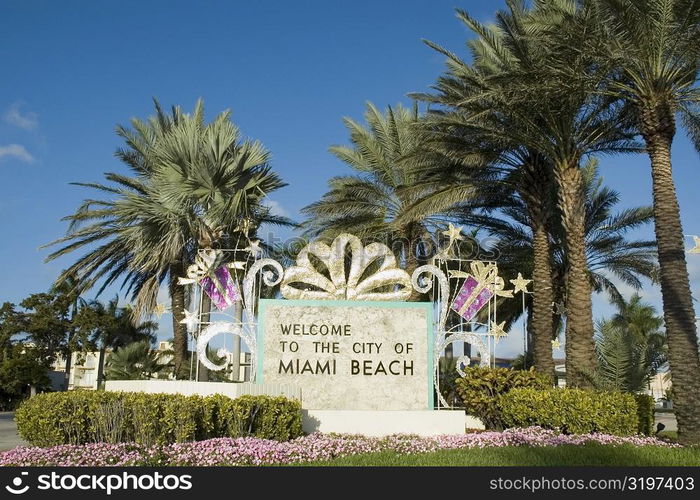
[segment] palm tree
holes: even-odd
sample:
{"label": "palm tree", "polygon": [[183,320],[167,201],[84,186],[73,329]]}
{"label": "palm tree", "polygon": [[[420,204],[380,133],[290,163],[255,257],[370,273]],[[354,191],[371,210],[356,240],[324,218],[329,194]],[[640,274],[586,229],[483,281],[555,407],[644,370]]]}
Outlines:
{"label": "palm tree", "polygon": [[[567,381],[574,386],[589,386],[585,372],[595,363],[591,293],[585,254],[585,219],[583,179],[580,167],[585,157],[593,153],[628,151],[632,146],[628,133],[617,118],[619,109],[594,93],[604,77],[578,49],[588,33],[584,28],[586,17],[574,2],[552,0],[539,2],[529,11],[521,2],[509,2],[509,12],[497,12],[495,26],[485,26],[460,10],[457,16],[476,34],[491,57],[480,64],[478,59],[470,66],[452,53],[435,45],[429,44],[448,57],[448,71],[436,84],[437,95],[428,97],[435,103],[460,111],[461,126],[488,137],[494,142],[503,141],[507,132],[509,141],[545,157],[552,167],[557,186],[558,205],[566,235],[568,316],[567,321]],[[510,124],[506,129],[499,126],[504,119]]]}
{"label": "palm tree", "polygon": [[98,384],[102,382],[105,362],[106,350],[111,349],[117,349],[135,342],[147,341],[151,343],[155,342],[158,325],[155,321],[145,321],[134,325],[131,306],[118,307],[119,298],[115,297],[106,304],[94,300],[81,307],[76,316],[75,323],[78,328],[84,330],[89,330],[92,343],[96,345],[99,350],[97,372],[97,378]]}
{"label": "palm tree", "polygon": [[[587,267],[590,285],[594,292],[607,293],[612,301],[619,301],[623,298],[615,282],[619,281],[636,289],[642,288],[642,278],[653,279],[657,275],[655,241],[629,240],[626,233],[652,221],[651,207],[630,208],[615,214],[614,207],[620,200],[618,192],[604,186],[595,159],[591,159],[582,168],[584,183],[586,219],[585,235]],[[533,235],[524,229],[532,225],[528,218],[529,213],[521,199],[512,198],[511,205],[501,209],[501,216],[470,217],[472,222],[479,224],[498,238],[499,269],[506,278],[514,277],[519,272],[529,274],[535,266]],[[565,251],[565,234],[556,209],[547,223],[552,255],[552,301],[565,304],[566,292],[567,255]],[[522,312],[521,305],[516,301],[504,301],[499,307],[499,316],[508,326],[514,323]],[[548,312],[552,320],[552,326],[545,338],[551,360],[551,340],[560,331],[562,315],[551,309],[551,302]],[[534,296],[526,296],[526,307],[531,308],[534,302]]]}
{"label": "palm tree", "polygon": [[671,145],[676,132],[678,114],[696,145],[700,150],[700,90],[697,85],[700,50],[700,3],[690,0],[641,0],[637,1],[597,0],[592,3],[597,15],[591,25],[605,45],[602,51],[598,42],[594,49],[601,61],[612,68],[613,80],[607,89],[608,93],[626,104],[639,133],[644,140],[651,164],[654,214],[665,324],[668,337],[670,367],[676,393],[674,407],[678,422],[680,439],[700,443],[700,364],[694,307],[692,302],[678,202],[672,176]]}
{"label": "palm tree", "polygon": [[167,364],[159,362],[159,353],[151,350],[151,344],[147,341],[141,341],[128,344],[118,349],[111,354],[106,364],[106,378],[109,380],[139,380],[148,379],[166,368]]}
{"label": "palm tree", "polygon": [[184,323],[185,290],[177,281],[185,272],[186,265],[193,260],[199,245],[214,246],[242,236],[239,225],[245,218],[253,229],[262,222],[289,224],[287,220],[270,214],[264,203],[265,196],[284,185],[268,164],[269,154],[259,142],[242,140],[239,131],[230,121],[230,112],[221,113],[210,124],[205,124],[203,105],[201,99],[190,116],[175,106],[169,116],[156,104],[156,114],[147,121],[132,119],[132,129],[118,127],[118,133],[127,143],[116,155],[131,169],[132,176],[113,173],[105,174],[108,183],[77,183],[107,195],[103,198],[86,199],[75,213],[64,218],[71,223],[67,235],[48,245],[62,245],[46,259],[51,260],[77,250],[89,250],[60,276],[59,280],[70,274],[76,274],[86,288],[102,280],[102,289],[122,278],[122,286],[133,296],[135,320],[154,309],[159,288],[164,281],[168,283],[172,305],[175,373],[184,377],[187,354],[187,333]]}
{"label": "palm tree", "polygon": [[597,374],[600,386],[610,389],[632,392],[639,392],[645,389],[649,381],[667,361],[666,336],[662,331],[663,319],[657,316],[654,307],[643,303],[639,294],[634,294],[628,302],[623,299],[617,301],[619,312],[610,319],[599,321],[597,325],[596,342],[599,367]]}
{"label": "palm tree", "polygon": [[74,323],[79,309],[87,304],[86,300],[81,297],[80,283],[75,275],[69,275],[62,281],[55,283],[49,292],[60,295],[63,295],[70,304],[69,309],[71,326],[68,333],[65,355],[66,360],[65,365],[64,386],[64,390],[68,389],[72,364],[72,353],[78,349],[81,340],[76,335],[77,330]]}
{"label": "palm tree", "polygon": [[[516,229],[517,241],[526,241],[527,248],[532,251],[528,258],[512,268],[532,276],[534,280],[531,309],[531,321],[535,367],[539,372],[555,374],[551,346],[553,289],[552,282],[552,248],[549,225],[556,204],[552,166],[544,156],[513,141],[507,129],[518,125],[500,116],[498,123],[490,124],[501,131],[496,141],[492,134],[480,134],[470,123],[465,127],[464,117],[458,108],[448,111],[431,113],[423,121],[424,148],[439,150],[447,157],[472,173],[474,169],[492,173],[481,176],[491,181],[476,186],[483,188],[478,201],[467,206],[460,218],[461,223],[478,227],[489,226],[483,221],[501,221],[485,215],[496,209],[522,223],[526,229]],[[423,204],[435,210],[441,210],[461,201],[449,195],[460,194],[453,181],[451,193],[438,192],[417,204],[417,210],[424,210]],[[524,253],[516,251],[511,254],[500,253],[499,268],[506,269],[515,262],[506,263],[502,257],[514,256],[517,262]],[[473,50],[487,54],[481,43],[474,42]],[[425,174],[440,176],[444,169],[439,164],[438,171]],[[423,96],[423,99],[432,100],[432,96]],[[523,231],[530,233],[530,238]]]}
{"label": "palm tree", "polygon": [[400,105],[395,108],[389,107],[384,114],[368,102],[365,114],[366,126],[346,117],[344,121],[350,133],[351,146],[332,146],[330,152],[351,167],[358,174],[332,178],[329,182],[329,191],[318,201],[301,209],[308,219],[302,225],[308,235],[331,238],[342,232],[350,232],[363,239],[381,241],[398,253],[409,274],[420,265],[421,257],[429,252],[433,236],[459,207],[438,214],[431,205],[421,205],[421,210],[416,210],[415,205],[437,193],[456,189],[460,193],[457,199],[466,200],[474,191],[473,187],[464,181],[450,185],[449,179],[430,180],[416,170],[411,162],[421,147],[419,135],[414,131],[419,119],[418,108],[408,109]]}

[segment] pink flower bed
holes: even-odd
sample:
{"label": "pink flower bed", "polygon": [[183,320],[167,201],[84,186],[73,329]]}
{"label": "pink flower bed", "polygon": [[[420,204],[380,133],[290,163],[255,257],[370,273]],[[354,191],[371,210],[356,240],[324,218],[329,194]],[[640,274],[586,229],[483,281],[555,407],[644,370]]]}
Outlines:
{"label": "pink flower bed", "polygon": [[546,446],[579,445],[587,443],[597,443],[605,445],[622,445],[675,447],[680,446],[651,437],[636,436],[622,437],[603,434],[573,435],[564,435],[537,427],[521,429],[511,429],[501,432],[485,432],[460,435],[448,435],[433,437],[421,437],[409,435],[396,435],[380,438],[349,435],[314,434],[286,442],[280,442],[250,437],[242,438],[220,438],[203,441],[149,447],[131,443],[110,444],[100,443],[76,446],[64,445],[49,448],[21,447],[0,454],[0,466],[110,466],[147,465],[154,466],[177,465],[207,466],[218,465],[281,465],[331,459],[344,456],[383,451],[390,451],[400,454],[409,454],[429,452],[447,449],[516,446]]}

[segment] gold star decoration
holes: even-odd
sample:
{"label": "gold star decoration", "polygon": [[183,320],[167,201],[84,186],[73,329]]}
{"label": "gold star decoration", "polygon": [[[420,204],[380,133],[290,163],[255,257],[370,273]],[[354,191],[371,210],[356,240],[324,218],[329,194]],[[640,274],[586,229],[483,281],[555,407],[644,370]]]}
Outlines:
{"label": "gold star decoration", "polygon": [[249,241],[249,246],[244,249],[244,250],[249,252],[255,257],[259,256],[262,252],[262,248],[260,246],[260,240],[252,240],[254,241]]}
{"label": "gold star decoration", "polygon": [[179,323],[187,325],[188,332],[194,332],[199,322],[198,314],[190,312],[186,309],[183,310],[185,318]]}
{"label": "gold star decoration", "polygon": [[448,223],[448,227],[446,231],[442,231],[442,234],[448,237],[449,241],[446,247],[442,249],[434,256],[434,260],[436,259],[442,261],[449,259],[449,252],[451,248],[455,241],[463,239],[462,232],[462,226],[456,227],[452,223]]}
{"label": "gold star decoration", "polygon": [[507,337],[508,333],[503,330],[504,324],[505,326],[505,321],[498,324],[492,322],[491,327],[489,334],[495,338],[493,339],[497,342],[502,338]]}
{"label": "gold star decoration", "polygon": [[689,235],[693,238],[695,245],[694,247],[687,251],[687,253],[694,254],[700,254],[700,238],[696,235]]}
{"label": "gold star decoration", "polygon": [[457,227],[450,223],[448,225],[448,229],[442,232],[443,235],[448,236],[449,240],[449,247],[454,241],[464,239],[461,233],[462,229],[462,226]]}
{"label": "gold star decoration", "polygon": [[247,238],[253,225],[253,221],[248,217],[245,217],[241,219],[236,228],[236,231],[238,231],[242,232],[245,237]]}
{"label": "gold star decoration", "polygon": [[558,338],[551,341],[552,347],[554,349],[558,349],[561,347],[561,343]]}
{"label": "gold star decoration", "polygon": [[153,310],[153,314],[157,316],[158,319],[160,319],[162,315],[169,311],[166,305],[162,303],[158,303]]}
{"label": "gold star decoration", "polygon": [[521,273],[518,274],[516,279],[509,280],[511,284],[515,287],[513,291],[514,294],[520,291],[524,293],[528,293],[527,286],[533,281],[530,279],[524,279]]}

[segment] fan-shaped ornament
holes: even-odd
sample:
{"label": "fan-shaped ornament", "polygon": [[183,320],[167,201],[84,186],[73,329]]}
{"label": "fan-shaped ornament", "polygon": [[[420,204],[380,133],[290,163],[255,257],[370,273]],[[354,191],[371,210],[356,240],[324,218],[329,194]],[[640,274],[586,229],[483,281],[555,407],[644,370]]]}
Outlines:
{"label": "fan-shaped ornament", "polygon": [[[334,239],[330,246],[320,241],[312,242],[299,252],[295,266],[288,268],[284,274],[281,287],[281,295],[287,299],[310,300],[406,301],[411,294],[411,279],[407,272],[397,267],[396,258],[392,252],[386,245],[374,242],[364,247],[359,237],[348,234],[341,234]],[[366,276],[368,267],[378,263],[378,269],[371,274]],[[350,264],[346,273],[346,256],[349,256]],[[322,266],[326,269],[317,269],[316,265]]]}

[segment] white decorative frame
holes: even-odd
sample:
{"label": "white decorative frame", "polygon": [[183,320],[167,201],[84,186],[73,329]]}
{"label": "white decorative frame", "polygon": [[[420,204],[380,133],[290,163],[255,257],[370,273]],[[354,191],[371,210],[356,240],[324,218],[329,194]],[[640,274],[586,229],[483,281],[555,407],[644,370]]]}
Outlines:
{"label": "white decorative frame", "polygon": [[[434,384],[439,402],[438,407],[449,407],[439,390],[439,360],[446,348],[456,342],[466,342],[478,351],[481,366],[490,366],[492,362],[492,341],[498,341],[503,332],[497,321],[497,297],[512,297],[511,291],[504,290],[503,280],[498,277],[496,263],[455,259],[450,259],[447,251],[452,243],[434,259],[432,263],[418,267],[411,276],[398,266],[394,254],[386,245],[375,243],[364,246],[358,237],[348,234],[341,234],[329,245],[319,241],[311,242],[298,253],[296,264],[285,269],[278,261],[268,258],[259,258],[259,252],[251,253],[255,260],[250,264],[239,262],[221,264],[225,250],[202,250],[204,256],[180,283],[195,284],[208,272],[207,263],[239,269],[247,268],[242,281],[242,297],[243,317],[231,321],[199,322],[200,331],[196,341],[197,358],[210,370],[222,370],[227,366],[214,364],[206,355],[209,342],[218,335],[227,334],[240,337],[251,353],[251,381],[256,379],[257,325],[256,311],[262,283],[271,288],[280,284],[280,294],[287,299],[398,301],[406,301],[414,290],[422,294],[429,294],[436,309],[434,357]],[[463,322],[448,328],[447,323],[455,293],[451,293],[450,279],[458,279],[470,275],[464,272],[446,273],[439,266],[452,261],[466,262],[473,269],[489,269],[488,279],[493,281],[484,284],[494,293],[488,304],[487,322],[470,324],[486,328],[486,332],[462,331]],[[311,259],[311,255],[328,269],[328,278],[316,269]],[[469,365],[469,357],[463,356],[457,359],[457,371],[463,374],[460,364]],[[198,321],[201,316],[201,309],[199,314],[187,312],[190,324],[195,314]],[[370,265],[378,265],[377,269],[367,276],[367,270]],[[345,259],[349,254],[350,268],[346,273]],[[245,249],[227,250],[234,252],[249,251],[250,247]]]}

